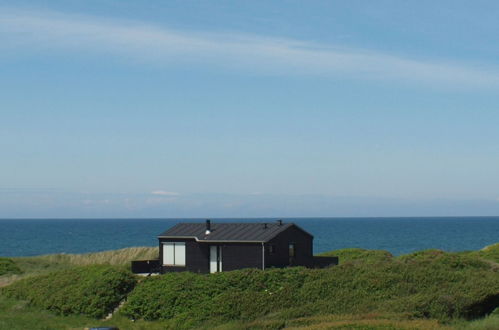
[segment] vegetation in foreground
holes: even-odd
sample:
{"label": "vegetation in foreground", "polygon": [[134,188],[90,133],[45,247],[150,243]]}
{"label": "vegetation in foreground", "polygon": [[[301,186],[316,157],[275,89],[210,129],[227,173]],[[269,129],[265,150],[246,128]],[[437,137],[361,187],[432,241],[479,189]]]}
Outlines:
{"label": "vegetation in foreground", "polygon": [[12,259],[6,258],[0,258],[0,276],[6,275],[17,274],[21,274],[22,272],[20,268],[18,266]]}
{"label": "vegetation in foreground", "polygon": [[318,270],[296,268],[265,270],[248,269],[204,276],[190,273],[173,273],[143,280],[130,295],[122,311],[127,316],[137,319],[156,320],[178,320],[182,323],[189,322],[193,325],[209,321],[251,320],[271,314],[278,315],[283,319],[326,314],[338,314],[399,313],[411,318],[430,318],[445,321],[458,318],[473,319],[490,313],[499,303],[499,273],[490,263],[466,255],[452,254],[437,251],[427,251],[396,258],[387,259],[379,262],[346,262],[339,266]]}
{"label": "vegetation in foreground", "polygon": [[110,266],[99,265],[80,266],[43,275],[26,278],[18,281],[3,289],[2,294],[8,297],[27,301],[30,305],[42,308],[61,315],[84,315],[99,318],[111,312],[126,296],[132,290],[136,283],[136,278],[129,271]]}
{"label": "vegetation in foreground", "polygon": [[497,263],[499,263],[499,243],[497,243],[489,246],[487,246],[480,250],[476,251],[461,252],[461,254],[464,254],[477,257]]}
{"label": "vegetation in foreground", "polygon": [[[263,271],[252,269],[208,275],[185,273],[171,274],[139,280],[124,268],[126,256],[135,254],[125,250],[105,252],[109,255],[121,255],[113,265],[99,266],[75,266],[79,264],[106,263],[107,259],[89,255],[74,256],[71,263],[66,257],[42,256],[38,262],[46,265],[38,273],[33,265],[25,266],[26,258],[10,258],[25,278],[17,281],[0,291],[0,328],[18,329],[31,328],[72,328],[101,325],[113,325],[126,329],[204,328],[230,329],[329,328],[358,329],[433,329],[448,328],[499,329],[499,310],[488,316],[499,304],[499,243],[478,251],[447,253],[436,250],[423,251],[395,258],[386,251],[355,249],[338,250],[329,253],[340,257],[340,266],[319,270],[299,268],[278,269]],[[139,282],[129,294],[127,303],[109,321],[101,321],[84,315],[100,318],[112,310],[134,285]],[[0,279],[7,277],[12,279],[12,275],[2,275]],[[107,303],[99,305],[95,303],[101,300]],[[85,311],[83,305],[93,306]]]}
{"label": "vegetation in foreground", "polygon": [[132,247],[123,249],[93,253],[79,254],[60,254],[44,255],[32,257],[17,257],[8,259],[19,269],[19,272],[9,272],[4,275],[0,273],[0,288],[21,279],[36,275],[46,274],[54,271],[67,269],[76,266],[80,266],[101,264],[128,267],[131,260],[153,259],[158,257],[158,251],[157,247]]}

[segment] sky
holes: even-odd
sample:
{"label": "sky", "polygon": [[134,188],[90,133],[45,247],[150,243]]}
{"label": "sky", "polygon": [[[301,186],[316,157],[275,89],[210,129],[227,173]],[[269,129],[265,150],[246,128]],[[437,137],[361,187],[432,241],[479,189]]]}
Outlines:
{"label": "sky", "polygon": [[79,1],[0,1],[0,218],[206,217],[499,216],[499,4],[495,1],[231,1],[138,1],[99,0]]}

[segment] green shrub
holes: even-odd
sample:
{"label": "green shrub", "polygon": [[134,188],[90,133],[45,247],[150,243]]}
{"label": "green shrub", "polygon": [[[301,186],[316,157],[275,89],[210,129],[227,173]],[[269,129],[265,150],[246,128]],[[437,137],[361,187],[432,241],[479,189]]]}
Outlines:
{"label": "green shrub", "polygon": [[479,256],[483,258],[491,260],[497,263],[499,263],[499,243],[497,243],[488,246],[479,251],[478,252]]}
{"label": "green shrub", "polygon": [[335,250],[319,254],[319,256],[337,256],[339,259],[339,263],[351,262],[374,263],[388,261],[393,257],[391,253],[385,250],[368,250],[360,248],[347,248],[345,249]]}
{"label": "green shrub", "polygon": [[499,301],[499,275],[496,268],[476,257],[454,253],[446,253],[441,251],[429,250],[400,257],[399,259],[411,272],[412,282],[418,285],[419,289],[414,295],[402,296],[387,303],[387,308],[391,308],[395,311],[404,311],[411,312],[418,317],[429,317],[441,319],[446,319],[458,317],[475,318],[490,313]]}
{"label": "green shrub", "polygon": [[470,255],[455,253],[447,253],[440,250],[426,250],[402,256],[398,258],[402,262],[423,268],[427,265],[431,264],[456,270],[463,269],[490,269],[490,264],[480,259]]}
{"label": "green shrub", "polygon": [[63,315],[80,314],[98,318],[113,310],[134,286],[136,282],[135,278],[129,271],[111,266],[80,266],[20,280],[2,289],[2,293],[9,297],[28,301],[28,303]]}
{"label": "green shrub", "polygon": [[[483,260],[482,251],[462,253],[447,253],[437,250],[427,250],[395,258],[386,251],[373,251],[358,249],[345,249],[331,252],[343,259],[340,265],[323,269],[307,269],[299,267],[266,270],[248,269],[213,274],[173,273],[143,279],[131,292],[136,280],[128,271],[108,265],[75,267],[21,280],[2,290],[9,297],[25,300],[29,303],[60,314],[83,314],[95,317],[101,317],[111,310],[128,294],[127,302],[120,311],[124,316],[135,319],[161,320],[173,328],[182,328],[228,324],[260,324],[270,328],[289,325],[286,320],[300,318],[317,318],[344,315],[384,315],[391,313],[410,318],[433,318],[446,321],[464,318],[470,319],[485,316],[499,306],[499,268],[494,262]],[[485,251],[491,254],[494,249]]]}
{"label": "green shrub", "polygon": [[17,274],[21,274],[22,272],[21,270],[12,259],[0,257],[0,276],[4,275]]}
{"label": "green shrub", "polygon": [[[475,257],[439,251],[425,251],[393,259],[388,253],[350,250],[344,254],[356,255],[348,262],[342,263],[338,266],[322,269],[287,268],[266,270],[251,269],[207,275],[187,273],[172,273],[147,279],[138,285],[130,295],[122,311],[126,316],[136,319],[189,320],[191,325],[203,322],[229,322],[235,320],[249,321],[267,315],[272,315],[279,320],[316,315],[381,313],[394,312],[414,317],[435,318],[442,320],[454,318],[473,318],[488,314],[496,307],[499,296],[499,276],[494,266]],[[357,257],[360,253],[371,257],[364,261]]]}
{"label": "green shrub", "polygon": [[476,256],[486,260],[492,261],[496,263],[499,263],[499,243],[494,243],[496,244],[489,245],[478,251],[461,252],[463,253],[461,254],[466,254],[472,256]]}
{"label": "green shrub", "polygon": [[295,294],[306,278],[308,271],[299,267],[286,269],[273,269],[265,271],[250,269],[206,275],[201,275],[190,273],[172,273],[145,279],[129,296],[126,304],[121,311],[130,318],[150,320],[175,318],[188,314],[190,319],[203,320],[211,318],[226,320],[252,318],[263,315],[272,310],[277,306],[286,307],[294,305],[294,301],[290,297]]}

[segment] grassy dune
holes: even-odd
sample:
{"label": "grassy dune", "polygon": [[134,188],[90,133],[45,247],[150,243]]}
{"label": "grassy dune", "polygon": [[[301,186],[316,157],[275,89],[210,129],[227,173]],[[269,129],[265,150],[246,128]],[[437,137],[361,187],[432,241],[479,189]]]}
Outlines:
{"label": "grassy dune", "polygon": [[354,314],[361,315],[373,313],[381,315],[396,313],[412,319],[437,319],[443,322],[459,319],[471,319],[481,317],[492,311],[499,303],[499,273],[491,264],[475,257],[439,251],[424,251],[397,258],[390,258],[375,262],[369,259],[365,262],[355,259],[327,269],[317,270],[298,268],[260,270],[248,269],[204,276],[190,273],[173,273],[143,280],[130,295],[122,311],[131,318],[151,320],[170,320],[185,324],[191,322],[192,326],[205,322],[216,322],[220,323],[236,320],[252,321],[272,314],[279,321],[311,316]]}
{"label": "grassy dune", "polygon": [[[448,253],[437,250],[427,250],[396,257],[384,250],[344,249],[322,254],[339,256],[341,265],[321,270],[298,268],[261,270],[251,269],[208,275],[179,273],[149,278],[134,278],[127,270],[130,260],[157,258],[157,248],[134,248],[78,255],[59,254],[25,258],[10,258],[6,264],[10,272],[0,276],[0,283],[15,283],[0,290],[0,329],[59,329],[111,325],[126,329],[175,329],[179,328],[252,329],[476,329],[486,330],[499,329],[499,244],[495,244],[478,251]],[[104,321],[81,315],[102,316],[112,309],[125,294],[128,302],[109,320]],[[106,304],[98,305],[102,299]]]}
{"label": "grassy dune", "polygon": [[158,247],[131,247],[122,249],[92,253],[80,254],[55,254],[30,257],[23,257],[7,258],[18,268],[19,272],[14,272],[6,273],[7,276],[0,276],[0,287],[5,286],[18,280],[26,277],[69,268],[75,266],[98,265],[98,264],[122,266],[128,266],[131,260],[153,259],[158,257]]}
{"label": "grassy dune", "polygon": [[79,266],[41,275],[29,277],[16,282],[2,289],[2,295],[11,298],[28,301],[30,305],[51,311],[56,314],[63,315],[85,315],[98,318],[107,315],[119,304],[134,287],[137,281],[134,275],[121,267],[102,265],[93,265],[89,266]]}
{"label": "grassy dune", "polygon": [[462,252],[462,254],[466,254],[467,255],[476,257],[490,261],[499,264],[499,243],[497,243],[485,247],[482,249],[478,251],[474,251]]}
{"label": "grassy dune", "polygon": [[12,259],[8,258],[0,258],[0,276],[7,275],[17,274],[21,274],[22,272],[20,268],[18,266]]}
{"label": "grassy dune", "polygon": [[386,261],[392,259],[393,255],[389,252],[385,250],[370,250],[358,248],[346,248],[348,249],[343,249],[326,252],[318,255],[323,256],[337,256],[341,263],[351,262],[374,263]]}
{"label": "grassy dune", "polygon": [[38,270],[40,266],[43,268],[52,265],[76,265],[78,266],[100,264],[119,265],[127,265],[131,260],[150,259],[158,257],[158,247],[131,247],[122,249],[116,250],[82,254],[55,254],[32,257],[26,257],[12,258],[20,267],[33,270]]}

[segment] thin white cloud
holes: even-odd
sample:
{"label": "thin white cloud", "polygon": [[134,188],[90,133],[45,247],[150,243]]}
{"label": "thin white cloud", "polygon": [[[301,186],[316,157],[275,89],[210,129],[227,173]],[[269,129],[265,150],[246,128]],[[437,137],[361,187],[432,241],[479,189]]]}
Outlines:
{"label": "thin white cloud", "polygon": [[148,198],[144,201],[146,205],[155,205],[168,204],[175,203],[179,200],[175,197],[155,197],[153,198]]}
{"label": "thin white cloud", "polygon": [[86,199],[82,201],[82,204],[87,205],[104,205],[109,204],[112,202],[108,199],[102,200],[98,200]]}
{"label": "thin white cloud", "polygon": [[153,195],[168,196],[178,196],[181,195],[177,192],[173,192],[161,190],[151,191],[152,196]]}
{"label": "thin white cloud", "polygon": [[491,87],[495,88],[499,86],[499,72],[494,69],[473,67],[462,64],[414,59],[363,49],[350,49],[291,39],[272,38],[234,33],[197,33],[176,30],[144,23],[104,19],[92,17],[49,12],[20,11],[6,8],[0,9],[0,36],[3,40],[1,47],[25,47],[49,50],[69,50],[107,54],[131,60],[146,61],[161,65],[183,62],[197,63],[235,70],[248,70],[262,74],[339,76],[357,79],[390,80],[439,85]]}

